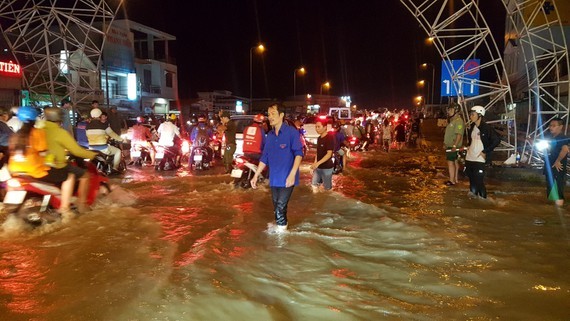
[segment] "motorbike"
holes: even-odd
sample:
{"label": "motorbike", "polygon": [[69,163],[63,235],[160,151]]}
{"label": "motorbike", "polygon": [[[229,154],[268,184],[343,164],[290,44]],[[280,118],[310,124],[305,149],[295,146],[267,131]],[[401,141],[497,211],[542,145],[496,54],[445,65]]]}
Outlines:
{"label": "motorbike", "polygon": [[[93,163],[98,171],[102,175],[109,176],[114,174],[113,166],[114,160],[114,156],[101,153],[93,159]],[[110,140],[109,145],[113,146],[121,150],[121,160],[119,164],[118,170],[118,174],[124,173],[127,169],[127,165],[125,159],[125,152],[122,146],[122,143],[114,140]]]}
{"label": "motorbike", "polygon": [[[133,163],[132,165],[139,167],[144,166],[142,165],[152,164],[151,154],[148,146],[137,144],[134,149],[131,153],[131,158],[133,159]],[[150,147],[154,148],[153,146]],[[152,142],[149,143],[152,144]]]}
{"label": "motorbike", "polygon": [[[259,161],[255,161],[243,155],[239,155],[234,159],[233,164],[233,168],[231,172],[231,177],[234,178],[234,186],[246,189],[251,188],[251,180],[256,172],[258,168]],[[267,172],[267,166],[258,178],[258,183],[262,182],[268,177]]]}
{"label": "motorbike", "polygon": [[359,151],[363,149],[364,147],[362,141],[358,138],[354,136],[350,136],[348,140],[349,146],[350,151]]}
{"label": "motorbike", "polygon": [[333,153],[333,155],[332,160],[334,165],[333,170],[333,174],[338,174],[342,173],[343,169],[343,159],[346,155],[345,154],[346,152],[344,148],[342,148],[338,151]]}
{"label": "motorbike", "polygon": [[204,146],[193,146],[189,161],[189,170],[202,170],[209,169],[211,165],[212,159],[212,151],[207,146],[203,145]]}
{"label": "motorbike", "polygon": [[[4,212],[17,217],[21,219],[25,222],[35,227],[55,222],[61,219],[60,215],[56,210],[60,208],[61,204],[61,191],[59,187],[53,184],[43,182],[28,176],[16,176],[6,180],[6,193],[3,201],[4,205]],[[87,161],[83,165],[91,176],[88,192],[87,201],[87,205],[92,205],[99,196],[110,193],[110,189],[107,177],[100,174],[94,163]]]}
{"label": "motorbike", "polygon": [[214,136],[211,141],[210,144],[213,151],[213,159],[222,159],[222,139],[220,139],[216,136]]}
{"label": "motorbike", "polygon": [[159,145],[156,152],[155,157],[155,161],[158,165],[155,165],[155,170],[160,171],[164,171],[175,170],[179,167],[176,161],[179,151],[179,147],[175,145],[173,146],[163,146]]}

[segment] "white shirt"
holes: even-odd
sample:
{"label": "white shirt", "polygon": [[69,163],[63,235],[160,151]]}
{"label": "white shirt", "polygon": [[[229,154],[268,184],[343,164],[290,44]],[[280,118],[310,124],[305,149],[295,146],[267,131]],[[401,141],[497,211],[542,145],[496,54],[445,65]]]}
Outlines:
{"label": "white shirt", "polygon": [[468,161],[485,163],[485,159],[480,155],[484,148],[484,146],[480,138],[480,131],[477,126],[474,126],[474,127],[471,134],[471,144],[468,149],[467,151],[466,160]]}
{"label": "white shirt", "polygon": [[174,138],[175,136],[179,136],[180,134],[178,127],[171,122],[169,121],[165,121],[159,126],[157,131],[160,137],[158,143],[161,145],[169,147],[174,145]]}

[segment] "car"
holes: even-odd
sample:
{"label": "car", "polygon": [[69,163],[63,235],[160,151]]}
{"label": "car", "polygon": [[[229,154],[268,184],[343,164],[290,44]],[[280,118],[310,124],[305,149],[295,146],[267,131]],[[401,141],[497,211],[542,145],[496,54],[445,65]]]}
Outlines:
{"label": "car", "polygon": [[333,118],[328,115],[318,115],[314,116],[309,116],[303,119],[303,127],[305,131],[305,138],[308,144],[315,146],[317,142],[319,135],[316,131],[315,126],[316,121],[318,120],[326,122],[327,131],[332,131],[332,126]]}

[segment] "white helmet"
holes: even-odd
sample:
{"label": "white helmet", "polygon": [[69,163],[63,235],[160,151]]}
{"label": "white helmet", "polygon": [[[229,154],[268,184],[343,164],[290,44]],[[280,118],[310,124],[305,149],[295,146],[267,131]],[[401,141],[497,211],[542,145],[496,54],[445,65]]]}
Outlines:
{"label": "white helmet", "polygon": [[478,106],[473,106],[471,109],[471,111],[475,112],[481,116],[485,116],[485,108],[481,106],[477,105]]}
{"label": "white helmet", "polygon": [[90,111],[90,114],[93,119],[94,118],[98,118],[102,115],[102,111],[98,108],[95,108]]}

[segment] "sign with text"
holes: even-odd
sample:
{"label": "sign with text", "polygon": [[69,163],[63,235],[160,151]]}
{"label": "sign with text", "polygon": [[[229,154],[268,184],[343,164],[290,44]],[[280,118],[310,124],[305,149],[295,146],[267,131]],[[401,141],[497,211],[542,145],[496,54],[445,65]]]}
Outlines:
{"label": "sign with text", "polygon": [[468,60],[462,60],[442,61],[441,84],[441,97],[457,96],[461,94],[464,96],[475,96],[479,95],[479,87],[478,83],[480,78],[480,63],[479,59],[472,59]]}
{"label": "sign with text", "polygon": [[7,62],[4,62],[0,61],[0,74],[8,76],[20,77],[22,74],[22,69],[20,65],[11,61]]}

